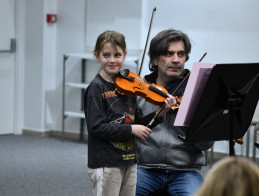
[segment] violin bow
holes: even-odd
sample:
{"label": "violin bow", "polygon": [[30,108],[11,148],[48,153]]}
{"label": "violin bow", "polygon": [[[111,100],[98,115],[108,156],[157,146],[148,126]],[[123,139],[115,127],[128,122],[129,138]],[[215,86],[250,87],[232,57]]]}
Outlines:
{"label": "violin bow", "polygon": [[145,56],[147,46],[151,30],[151,29],[153,22],[153,18],[156,11],[156,6],[153,10],[150,23],[147,37],[145,47],[143,53],[142,59],[139,71],[138,76],[140,76],[142,69]]}
{"label": "violin bow", "polygon": [[[157,113],[150,122],[147,127],[151,127],[154,121],[163,109],[164,109],[165,105],[164,103],[160,109],[159,109]],[[175,90],[171,95],[173,96],[181,86],[186,80],[190,75],[191,72],[189,72],[185,77],[183,80],[178,86]],[[203,59],[207,54],[207,53],[206,51],[199,61],[200,63]]]}

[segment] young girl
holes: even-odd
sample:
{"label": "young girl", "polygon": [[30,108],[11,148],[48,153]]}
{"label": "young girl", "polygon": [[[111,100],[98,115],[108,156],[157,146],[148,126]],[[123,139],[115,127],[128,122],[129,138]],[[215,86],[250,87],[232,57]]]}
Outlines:
{"label": "young girl", "polygon": [[[87,88],[84,99],[85,111],[88,133],[88,171],[93,183],[93,195],[118,196],[131,196],[135,195],[136,183],[136,145],[135,136],[145,140],[151,133],[151,129],[145,127],[155,115],[156,111],[144,117],[136,104],[135,96],[120,95],[116,92],[114,84],[116,75],[122,67],[127,53],[126,48],[125,37],[120,33],[113,31],[106,31],[97,38],[94,54],[97,60],[101,64],[101,69]],[[176,103],[175,98],[169,95],[165,103],[165,108],[157,117],[161,117],[164,113],[168,111],[170,107]]]}

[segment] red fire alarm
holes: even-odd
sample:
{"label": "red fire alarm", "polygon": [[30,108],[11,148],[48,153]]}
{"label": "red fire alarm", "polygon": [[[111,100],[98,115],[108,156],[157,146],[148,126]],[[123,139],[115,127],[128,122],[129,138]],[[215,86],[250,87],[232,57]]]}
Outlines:
{"label": "red fire alarm", "polygon": [[46,16],[47,20],[47,23],[56,23],[57,21],[57,15],[55,14],[47,14],[47,18]]}

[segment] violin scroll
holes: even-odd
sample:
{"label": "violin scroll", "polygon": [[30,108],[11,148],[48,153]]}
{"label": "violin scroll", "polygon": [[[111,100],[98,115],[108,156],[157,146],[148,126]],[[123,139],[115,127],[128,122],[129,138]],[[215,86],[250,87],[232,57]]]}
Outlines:
{"label": "violin scroll", "polygon": [[238,138],[240,139],[236,139],[235,142],[241,145],[244,143],[243,138]]}

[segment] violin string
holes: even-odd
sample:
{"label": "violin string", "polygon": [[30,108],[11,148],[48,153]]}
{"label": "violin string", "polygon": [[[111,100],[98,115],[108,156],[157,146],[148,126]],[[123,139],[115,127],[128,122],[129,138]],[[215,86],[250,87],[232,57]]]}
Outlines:
{"label": "violin string", "polygon": [[139,79],[140,84],[144,85],[143,84],[145,85],[143,86],[148,86],[142,79],[137,77],[138,81]]}

